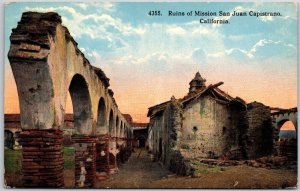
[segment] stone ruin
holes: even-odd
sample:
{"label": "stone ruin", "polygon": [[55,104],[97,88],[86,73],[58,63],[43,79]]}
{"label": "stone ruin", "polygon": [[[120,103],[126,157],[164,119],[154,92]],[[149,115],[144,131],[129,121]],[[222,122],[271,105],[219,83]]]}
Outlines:
{"label": "stone ruin", "polygon": [[63,133],[67,94],[70,93],[73,107],[75,133],[71,136],[75,150],[75,179],[76,187],[93,187],[96,180],[96,172],[112,173],[118,170],[118,161],[125,162],[131,154],[132,140],[132,130],[130,125],[119,110],[116,101],[113,96],[113,92],[109,87],[109,79],[102,70],[91,65],[82,52],[78,49],[77,44],[66,27],[62,25],[61,17],[57,13],[51,12],[45,13],[25,12],[16,28],[12,29],[12,33],[10,37],[11,44],[8,56],[16,83],[20,104],[20,119],[22,131],[19,140],[23,147],[22,158],[23,183],[25,187],[51,187],[56,188],[63,187]]}
{"label": "stone ruin", "polygon": [[[258,166],[256,159],[260,162],[264,161],[273,164],[285,164],[287,159],[283,157],[275,159],[267,157],[276,156],[289,156],[289,159],[295,160],[297,153],[295,149],[297,145],[296,142],[278,142],[278,130],[281,126],[277,124],[283,122],[276,117],[276,113],[272,114],[270,107],[258,102],[247,103],[239,97],[234,98],[218,88],[223,82],[207,86],[204,79],[198,72],[190,83],[189,93],[181,99],[177,99],[173,96],[169,101],[150,107],[148,113],[148,117],[150,117],[150,129],[148,143],[150,151],[153,154],[156,161],[161,161],[172,171],[181,175],[193,175],[194,170],[190,163],[194,160],[209,164],[246,164]],[[288,114],[292,121],[298,121],[295,114]]]}

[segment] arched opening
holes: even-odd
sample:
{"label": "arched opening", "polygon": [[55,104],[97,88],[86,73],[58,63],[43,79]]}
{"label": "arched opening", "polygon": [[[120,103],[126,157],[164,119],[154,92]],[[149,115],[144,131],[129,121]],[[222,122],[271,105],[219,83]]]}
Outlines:
{"label": "arched opening", "polygon": [[[70,131],[70,137],[69,137],[71,141],[69,145],[64,142],[65,147],[64,148],[64,169],[72,171],[76,173],[76,158],[76,149],[73,144],[71,136],[76,134],[85,135],[91,135],[92,131],[93,120],[90,94],[87,83],[83,76],[79,74],[75,74],[72,79],[69,86],[69,95],[67,95],[66,106],[66,112],[64,125],[65,125],[64,129],[65,133],[64,136],[64,140],[67,140],[67,136],[66,131]],[[68,187],[72,187],[76,185],[75,181],[71,182],[67,180],[76,180],[76,175],[72,173],[67,173],[64,178],[65,186]]]}
{"label": "arched opening", "polygon": [[64,139],[63,143],[66,148],[66,146],[68,147],[72,146],[73,143],[71,137],[75,132],[74,125],[73,107],[70,93],[69,91],[67,94],[66,104],[64,120],[64,123],[63,132],[64,130],[63,141]]}
{"label": "arched opening", "polygon": [[286,120],[284,120],[278,123],[279,130],[280,128],[278,143],[279,150],[279,155],[288,157],[289,160],[297,160],[297,134],[296,129],[292,121]]}
{"label": "arched opening", "polygon": [[105,116],[106,107],[105,102],[103,97],[101,97],[98,104],[98,108],[97,123],[96,130],[97,128],[97,132],[98,134],[98,130],[101,128],[105,127],[105,118],[106,114]]}
{"label": "arched opening", "polygon": [[113,117],[113,110],[110,111],[109,120],[109,134],[112,135],[113,135],[114,122]]}
{"label": "arched opening", "polygon": [[116,137],[118,137],[119,131],[119,117],[117,115],[116,120]]}
{"label": "arched opening", "polygon": [[122,137],[122,134],[120,133],[122,133],[123,121],[121,121],[119,130],[119,134],[118,137]]}
{"label": "arched opening", "polygon": [[124,127],[124,123],[123,123],[120,128],[120,137],[123,138],[124,136],[123,135]]}
{"label": "arched opening", "polygon": [[127,126],[125,126],[124,133],[125,138],[127,139],[128,137],[128,131]]}
{"label": "arched opening", "polygon": [[144,148],[145,146],[146,139],[144,135],[142,135],[138,137],[138,147],[140,148]]}
{"label": "arched opening", "polygon": [[4,133],[5,137],[4,144],[5,148],[11,149],[13,148],[14,138],[13,133],[11,131],[7,130],[6,129]]}
{"label": "arched opening", "polygon": [[293,123],[291,122],[293,121],[287,121],[283,122],[280,128],[279,136],[279,140],[286,139],[296,139],[297,137],[296,129]]}
{"label": "arched opening", "polygon": [[77,74],[72,78],[69,88],[69,90],[72,102],[73,108],[74,126],[76,130],[79,134],[84,134],[88,135],[92,133],[92,118],[91,105],[91,101],[89,92],[87,84],[85,80],[81,75]]}

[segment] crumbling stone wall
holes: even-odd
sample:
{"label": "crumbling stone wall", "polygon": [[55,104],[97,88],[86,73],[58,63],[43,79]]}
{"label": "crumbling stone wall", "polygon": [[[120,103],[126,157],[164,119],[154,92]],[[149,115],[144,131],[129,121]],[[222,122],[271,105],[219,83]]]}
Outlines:
{"label": "crumbling stone wall", "polygon": [[151,148],[157,160],[163,162],[171,171],[181,175],[192,175],[194,170],[191,164],[192,159],[208,158],[237,159],[253,159],[272,154],[273,142],[273,128],[269,108],[260,103],[254,102],[247,105],[248,106],[233,103],[229,104],[221,103],[209,96],[205,96],[200,99],[184,106],[177,100],[173,97],[170,102],[164,104],[163,108],[157,108],[157,112],[151,119],[150,123],[152,131],[151,135],[152,141]]}
{"label": "crumbling stone wall", "polygon": [[238,117],[236,114],[238,110],[231,106],[217,101],[209,96],[204,96],[197,101],[188,105],[184,108],[184,112],[183,117],[184,117],[182,134],[182,140],[181,149],[184,154],[186,158],[217,158],[225,156],[231,149],[235,149],[238,145],[238,123],[237,125]]}
{"label": "crumbling stone wall", "polygon": [[271,155],[273,150],[273,129],[270,110],[269,108],[261,103],[257,102],[254,102],[247,104],[247,109],[246,120],[247,124],[246,143],[245,148],[247,155],[248,159],[253,159],[268,155]]}
{"label": "crumbling stone wall", "polygon": [[189,159],[184,158],[180,150],[182,142],[181,141],[182,135],[183,115],[183,111],[182,106],[173,96],[169,105],[167,109],[169,113],[169,119],[168,123],[169,129],[168,135],[169,135],[168,153],[167,158],[167,163],[165,163],[169,166],[169,170],[176,173],[177,174],[186,176],[191,175],[194,173],[194,169],[190,166]]}

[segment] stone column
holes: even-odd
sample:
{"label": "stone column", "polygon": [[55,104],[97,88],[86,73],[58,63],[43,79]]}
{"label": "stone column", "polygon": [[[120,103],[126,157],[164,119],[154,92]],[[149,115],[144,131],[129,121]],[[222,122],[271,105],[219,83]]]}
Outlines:
{"label": "stone column", "polygon": [[75,186],[78,187],[85,188],[89,187],[93,187],[95,182],[96,168],[96,146],[97,138],[92,136],[76,135],[72,137],[72,139],[74,143],[75,153]]}
{"label": "stone column", "polygon": [[20,134],[20,141],[23,147],[22,152],[23,157],[22,162],[22,167],[23,181],[24,187],[29,187],[33,188],[37,187],[42,188],[56,188],[63,187],[64,182],[63,173],[63,132],[60,130],[56,130],[53,129],[49,130],[23,130]]}

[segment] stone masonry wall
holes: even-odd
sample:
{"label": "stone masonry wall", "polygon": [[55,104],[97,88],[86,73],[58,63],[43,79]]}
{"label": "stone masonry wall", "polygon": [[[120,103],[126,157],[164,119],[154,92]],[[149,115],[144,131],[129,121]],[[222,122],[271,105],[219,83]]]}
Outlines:
{"label": "stone masonry wall", "polygon": [[269,108],[261,103],[256,102],[252,102],[247,105],[247,110],[246,119],[248,127],[246,137],[246,143],[245,148],[247,155],[248,159],[253,159],[264,156],[269,155],[271,155],[273,150],[273,129],[272,125],[271,114]]}
{"label": "stone masonry wall", "polygon": [[225,156],[230,150],[238,145],[237,140],[238,135],[237,125],[236,121],[238,120],[234,112],[233,108],[226,104],[220,103],[209,96],[205,96],[200,99],[194,103],[191,103],[185,107],[183,117],[184,117],[182,133],[182,140],[181,149],[184,154],[186,158],[217,158]]}

